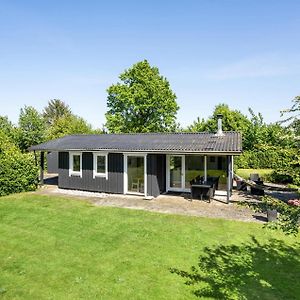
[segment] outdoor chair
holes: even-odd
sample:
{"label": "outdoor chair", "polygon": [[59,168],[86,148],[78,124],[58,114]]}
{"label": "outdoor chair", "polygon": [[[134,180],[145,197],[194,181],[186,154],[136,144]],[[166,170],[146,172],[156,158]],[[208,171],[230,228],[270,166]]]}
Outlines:
{"label": "outdoor chair", "polygon": [[243,191],[247,191],[247,183],[243,180],[236,180],[237,184],[237,190]]}
{"label": "outdoor chair", "polygon": [[208,182],[211,182],[214,190],[213,191],[213,195],[215,195],[215,191],[218,189],[219,183],[219,178],[221,177],[217,176],[208,176],[207,179]]}
{"label": "outdoor chair", "polygon": [[255,173],[251,173],[250,176],[250,180],[255,181],[253,182],[257,181],[261,181],[260,180],[259,174]]}
{"label": "outdoor chair", "polygon": [[211,187],[212,191],[212,196],[215,196],[215,192],[217,188],[217,184],[214,182],[212,182],[212,189]]}
{"label": "outdoor chair", "polygon": [[139,191],[140,193],[144,193],[144,184],[142,181],[139,185]]}
{"label": "outdoor chair", "polygon": [[191,189],[191,193],[192,199],[201,199],[201,200],[205,199],[210,201],[210,200],[213,195],[213,190],[210,186],[192,185]]}
{"label": "outdoor chair", "polygon": [[198,182],[200,182],[204,180],[204,177],[199,175],[194,179]]}
{"label": "outdoor chair", "polygon": [[192,185],[196,183],[196,181],[197,180],[193,179],[189,182],[190,184],[191,185]]}
{"label": "outdoor chair", "polygon": [[258,187],[252,186],[250,187],[250,191],[252,195],[257,195],[262,196],[264,195],[264,191],[260,186],[264,185],[263,184],[263,181],[257,173],[252,173],[254,174],[250,174],[250,180],[254,182],[255,182],[256,185],[258,185]]}
{"label": "outdoor chair", "polygon": [[248,178],[252,181],[253,181],[257,184],[263,184],[263,180],[260,178],[259,174],[253,173],[255,174],[250,174],[250,178]]}
{"label": "outdoor chair", "polygon": [[132,182],[131,186],[131,190],[134,191],[138,192],[139,191],[139,187],[138,182]]}
{"label": "outdoor chair", "polygon": [[254,186],[251,186],[250,189],[251,194],[253,195],[264,196],[264,194],[265,194],[263,189],[262,188],[258,188]]}
{"label": "outdoor chair", "polygon": [[139,182],[138,178],[132,177],[131,178],[131,190],[134,191],[139,192]]}

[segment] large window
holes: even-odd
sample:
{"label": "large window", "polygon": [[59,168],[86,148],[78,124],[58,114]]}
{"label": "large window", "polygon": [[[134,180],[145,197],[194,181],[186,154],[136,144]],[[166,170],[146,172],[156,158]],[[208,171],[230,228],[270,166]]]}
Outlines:
{"label": "large window", "polygon": [[94,153],[94,163],[93,174],[94,178],[97,177],[106,177],[106,180],[108,176],[107,165],[107,154]]}
{"label": "large window", "polygon": [[69,176],[82,176],[82,153],[78,152],[70,152],[69,159]]}
{"label": "large window", "polygon": [[189,188],[190,186],[190,181],[198,176],[203,176],[204,174],[204,158],[203,156],[195,155],[186,155],[185,158],[185,188]]}
{"label": "large window", "polygon": [[226,189],[227,175],[227,161],[226,156],[207,156],[206,163],[205,162],[205,155],[196,155],[188,154],[186,155],[171,155],[167,156],[167,189],[175,191],[186,190],[190,190],[190,182],[200,176],[200,177],[205,175],[205,165],[207,171],[207,178],[212,177],[219,177],[219,189]]}
{"label": "large window", "polygon": [[219,185],[220,189],[226,189],[227,177],[227,161],[226,156],[208,156],[207,165],[207,176],[210,176],[219,177]]}

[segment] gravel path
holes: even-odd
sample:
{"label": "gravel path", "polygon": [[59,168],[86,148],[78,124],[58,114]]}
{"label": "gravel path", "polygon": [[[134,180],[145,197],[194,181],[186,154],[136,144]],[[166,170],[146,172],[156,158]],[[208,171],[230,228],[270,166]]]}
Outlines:
{"label": "gravel path", "polygon": [[237,204],[240,200],[246,200],[243,194],[235,192],[232,197],[233,201],[229,204],[225,204],[214,200],[209,203],[204,201],[196,200],[191,201],[188,197],[173,195],[162,195],[156,198],[149,200],[145,200],[140,196],[108,194],[71,190],[60,189],[55,186],[45,186],[34,193],[40,194],[68,196],[77,199],[82,199],[87,200],[98,206],[104,206],[125,208],[143,210],[162,213],[186,215],[214,218],[218,218],[242,221],[251,222],[262,222],[266,220],[265,216],[254,212],[248,208],[242,207]]}

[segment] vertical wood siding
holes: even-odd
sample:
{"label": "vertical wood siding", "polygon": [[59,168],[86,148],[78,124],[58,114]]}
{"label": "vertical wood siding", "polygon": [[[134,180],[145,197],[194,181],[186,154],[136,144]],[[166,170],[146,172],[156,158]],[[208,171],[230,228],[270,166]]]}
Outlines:
{"label": "vertical wood siding", "polygon": [[97,177],[93,178],[93,152],[82,152],[82,177],[76,176],[69,176],[69,152],[59,152],[58,162],[59,168],[59,175],[58,186],[61,188],[74,189],[81,190],[102,192],[119,193],[123,193],[123,154],[119,153],[112,153],[108,154],[108,180],[104,177]]}
{"label": "vertical wood siding", "polygon": [[165,179],[166,169],[166,155],[162,154],[148,154],[147,157],[147,194],[156,197],[165,191],[166,181],[165,183],[166,177]]}
{"label": "vertical wood siding", "polygon": [[58,173],[58,152],[54,151],[52,151],[47,153],[47,172],[50,173]]}
{"label": "vertical wood siding", "polygon": [[[124,176],[123,155],[122,153],[108,153],[108,180],[104,177],[99,177],[93,178],[93,152],[82,152],[82,177],[76,176],[69,176],[69,152],[59,152],[58,159],[58,174],[59,172],[58,186],[61,188],[81,190],[114,193],[123,193]],[[162,154],[149,154],[147,157],[147,194],[155,197],[166,191],[165,190],[166,180],[165,176],[166,170],[166,155]]]}

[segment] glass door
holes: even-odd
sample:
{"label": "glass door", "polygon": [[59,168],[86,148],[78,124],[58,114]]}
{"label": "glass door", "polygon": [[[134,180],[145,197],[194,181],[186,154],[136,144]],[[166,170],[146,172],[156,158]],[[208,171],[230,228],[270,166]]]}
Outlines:
{"label": "glass door", "polygon": [[144,173],[145,168],[144,163],[144,156],[127,156],[127,191],[130,193],[139,193],[143,194],[145,192]]}
{"label": "glass door", "polygon": [[183,167],[183,156],[173,156],[173,155],[169,157],[169,189],[172,190],[182,190],[183,186],[183,178],[184,174]]}

